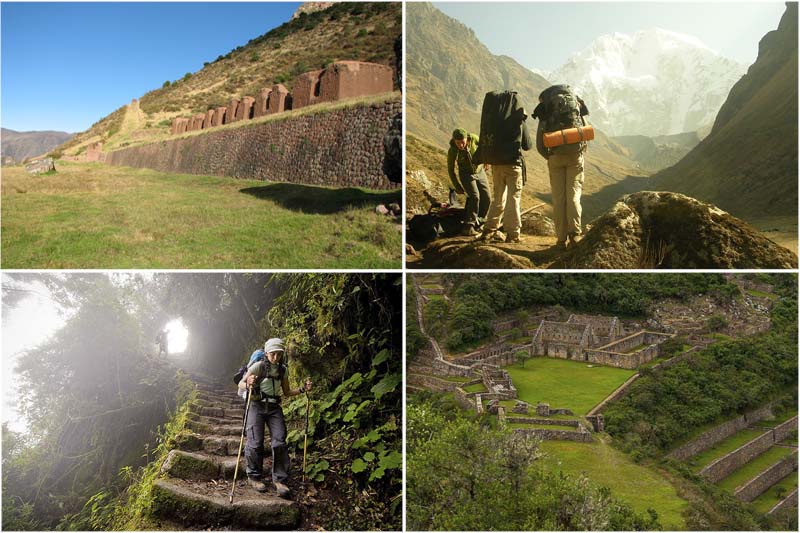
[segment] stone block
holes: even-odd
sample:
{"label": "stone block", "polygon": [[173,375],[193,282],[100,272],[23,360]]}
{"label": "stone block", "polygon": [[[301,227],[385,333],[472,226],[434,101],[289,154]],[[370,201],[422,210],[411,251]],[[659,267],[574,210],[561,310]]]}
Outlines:
{"label": "stone block", "polygon": [[341,61],[332,64],[326,68],[320,77],[319,101],[333,101],[356,97],[389,92],[393,90],[392,69],[379,64],[354,61]]}
{"label": "stone block", "polygon": [[206,112],[203,124],[203,128],[206,129],[212,127],[213,124],[213,120],[215,112],[213,109],[210,109]]}
{"label": "stone block", "polygon": [[242,100],[240,105],[241,109],[242,120],[248,120],[254,118],[254,110],[255,98],[249,96],[245,96]]}
{"label": "stone block", "polygon": [[527,414],[530,406],[527,402],[521,401],[518,400],[512,410],[513,413],[522,414]]}
{"label": "stone block", "polygon": [[277,84],[272,87],[269,99],[269,113],[272,114],[279,113],[291,109],[292,98],[287,88],[282,84]]}
{"label": "stone block", "polygon": [[263,88],[259,93],[256,98],[254,109],[254,117],[258,117],[266,115],[270,112],[268,106],[271,89],[267,88]]}
{"label": "stone block", "polygon": [[212,127],[220,126],[220,125],[224,124],[225,116],[227,108],[223,106],[224,107],[216,107],[214,115],[212,121]]}
{"label": "stone block", "polygon": [[293,109],[298,109],[316,103],[320,96],[320,80],[323,70],[316,70],[299,75],[293,82],[293,89],[292,93],[293,101]]}
{"label": "stone block", "polygon": [[240,120],[240,115],[238,115],[239,111],[240,101],[238,98],[232,98],[227,108],[227,119],[226,123],[231,123]]}
{"label": "stone block", "polygon": [[550,416],[550,408],[549,404],[545,403],[539,403],[536,407],[536,412],[538,416]]}
{"label": "stone block", "polygon": [[189,119],[185,118],[178,118],[177,121],[177,125],[176,134],[180,134],[184,133],[188,130],[189,124]]}

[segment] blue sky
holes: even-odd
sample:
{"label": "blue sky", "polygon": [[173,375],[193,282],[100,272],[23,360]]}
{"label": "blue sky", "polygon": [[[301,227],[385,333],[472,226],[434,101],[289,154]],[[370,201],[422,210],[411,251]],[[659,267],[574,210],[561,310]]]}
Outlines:
{"label": "blue sky", "polygon": [[195,72],[207,63],[288,20],[301,3],[201,2],[145,3],[29,3],[3,2],[0,8],[2,39],[1,66],[0,126],[18,131],[47,130],[79,132],[123,105],[170,80],[176,80],[188,72]]}
{"label": "blue sky", "polygon": [[764,34],[776,28],[785,8],[783,1],[756,2],[668,2],[569,2],[493,3],[489,7],[482,3],[434,3],[437,8],[473,29],[477,37],[492,53],[511,56],[525,67],[550,71],[563,64],[570,55],[586,47],[598,36],[615,32],[628,33],[656,27],[694,36],[724,56],[749,65],[756,59],[759,41]]}

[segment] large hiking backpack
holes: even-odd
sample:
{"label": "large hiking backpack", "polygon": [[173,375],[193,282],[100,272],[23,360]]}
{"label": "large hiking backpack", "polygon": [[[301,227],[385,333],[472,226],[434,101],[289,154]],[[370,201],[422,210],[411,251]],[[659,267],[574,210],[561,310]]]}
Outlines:
{"label": "large hiking backpack", "polygon": [[539,115],[539,119],[544,121],[544,131],[549,132],[585,126],[581,115],[588,113],[582,113],[582,103],[572,90],[568,85],[555,85],[546,89],[540,94],[540,98],[543,108]]}
{"label": "large hiking backpack", "polygon": [[486,94],[482,105],[479,146],[473,158],[474,164],[494,164],[503,165],[516,163],[520,158],[522,146],[522,124],[526,117],[523,107],[517,93],[513,91],[491,91]]}

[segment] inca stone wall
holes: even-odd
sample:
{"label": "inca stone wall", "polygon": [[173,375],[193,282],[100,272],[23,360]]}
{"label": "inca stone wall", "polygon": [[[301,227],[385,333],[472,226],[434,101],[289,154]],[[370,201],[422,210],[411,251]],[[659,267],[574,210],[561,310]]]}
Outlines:
{"label": "inca stone wall", "polygon": [[796,487],[791,493],[772,508],[767,514],[770,515],[776,515],[781,514],[785,512],[790,512],[793,508],[795,513],[798,506],[798,490]]}
{"label": "inca stone wall", "polygon": [[700,471],[700,475],[705,477],[713,483],[723,479],[740,468],[745,464],[771,447],[774,443],[773,431],[769,431],[764,434],[750,441],[744,445],[714,461]]}
{"label": "inca stone wall", "polygon": [[390,127],[392,117],[401,111],[401,101],[390,101],[384,103],[360,106],[258,123],[244,123],[242,127],[212,131],[204,134],[128,148],[107,154],[107,162],[114,165],[153,169],[166,172],[227,176],[237,178],[333,186],[358,186],[376,189],[391,189],[399,186],[389,181],[383,170],[384,154],[383,139]]}
{"label": "inca stone wall", "polygon": [[703,433],[694,439],[670,452],[667,457],[683,461],[710,448],[753,423],[772,416],[772,408],[768,405],[725,422]]}
{"label": "inca stone wall", "polygon": [[798,431],[798,417],[796,416],[777,426],[773,430],[776,442],[782,441]]}
{"label": "inca stone wall", "polygon": [[409,373],[407,376],[407,381],[409,385],[428,389],[437,392],[453,392],[460,384],[457,382],[452,382],[444,379],[440,379],[433,376],[422,375]]}
{"label": "inca stone wall", "polygon": [[798,458],[797,449],[795,451],[756,476],[743,485],[737,488],[734,495],[741,500],[747,502],[751,502],[783,478],[797,469],[798,463]]}
{"label": "inca stone wall", "polygon": [[511,417],[507,417],[506,420],[509,423],[534,424],[543,425],[569,426],[577,428],[582,424],[577,420],[560,420],[545,418],[531,418]]}
{"label": "inca stone wall", "polygon": [[514,433],[522,433],[543,440],[559,440],[581,442],[592,442],[592,434],[582,426],[577,426],[579,431],[531,428],[514,428]]}

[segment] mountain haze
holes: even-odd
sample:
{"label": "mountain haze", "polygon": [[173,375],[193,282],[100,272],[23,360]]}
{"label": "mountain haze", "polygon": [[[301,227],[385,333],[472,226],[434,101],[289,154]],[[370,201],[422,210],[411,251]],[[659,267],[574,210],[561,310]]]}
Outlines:
{"label": "mountain haze", "polygon": [[566,63],[551,73],[551,80],[572,85],[586,101],[592,112],[592,122],[611,135],[664,135],[695,131],[711,123],[733,84],[741,77],[747,67],[737,62],[723,57],[696,38],[661,29],[652,29],[636,32],[631,35],[616,33],[599,37],[585,49],[572,55]]}
{"label": "mountain haze", "polygon": [[10,129],[2,128],[1,137],[2,135],[1,149],[3,160],[10,158],[17,162],[21,162],[27,158],[44,154],[50,150],[72,138],[75,134],[66,132],[54,131],[36,131],[20,132]]}
{"label": "mountain haze", "polygon": [[654,178],[659,189],[678,191],[715,204],[737,216],[749,219],[780,215],[792,217],[796,226],[798,194],[798,106],[798,11],[795,3],[788,3],[777,29],[766,34],[760,41],[758,57],[742,79],[734,85],[718,114],[711,132],[699,145],[677,164],[658,173]]}
{"label": "mountain haze", "polygon": [[[471,29],[427,3],[408,3],[406,11],[407,72],[406,117],[408,134],[425,142],[419,143],[409,142],[408,171],[438,167],[430,158],[446,158],[446,151],[452,130],[459,126],[478,133],[480,125],[480,112],[485,93],[494,90],[516,90],[530,115],[539,93],[550,85],[549,81],[521,65],[510,57],[493,55],[476,37]],[[599,130],[587,154],[585,188],[586,192],[595,192],[630,176],[647,174],[629,156],[626,150]],[[550,201],[550,188],[546,161],[534,150],[525,153],[528,180],[523,192],[523,205]],[[446,173],[426,176],[446,188],[449,181]],[[593,205],[587,207],[587,217],[599,214],[612,203],[605,206]],[[528,126],[532,135],[536,133],[537,121],[529,117]],[[413,149],[424,147],[424,155],[411,153]]]}

